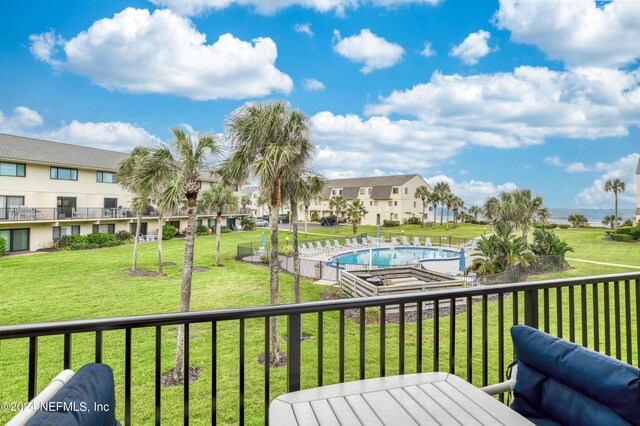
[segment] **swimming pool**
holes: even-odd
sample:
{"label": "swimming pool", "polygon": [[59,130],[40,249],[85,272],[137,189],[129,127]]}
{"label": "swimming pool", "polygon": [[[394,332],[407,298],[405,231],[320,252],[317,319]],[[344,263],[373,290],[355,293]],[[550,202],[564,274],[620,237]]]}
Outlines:
{"label": "swimming pool", "polygon": [[371,250],[368,249],[347,253],[331,258],[331,262],[338,262],[342,264],[352,264],[371,265],[377,267],[385,267],[403,265],[421,262],[440,260],[452,260],[459,259],[459,253],[452,250],[433,248],[403,247],[395,248],[375,248]]}

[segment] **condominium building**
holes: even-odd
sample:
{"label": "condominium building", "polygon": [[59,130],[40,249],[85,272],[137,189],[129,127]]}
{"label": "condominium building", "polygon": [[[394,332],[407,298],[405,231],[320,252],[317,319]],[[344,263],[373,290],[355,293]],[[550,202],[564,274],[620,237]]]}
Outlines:
{"label": "condominium building", "polygon": [[[348,202],[358,199],[362,201],[368,212],[362,223],[366,225],[382,225],[384,220],[390,220],[402,222],[412,217],[421,217],[423,210],[422,201],[415,198],[416,188],[422,185],[429,186],[423,178],[417,174],[382,176],[328,180],[325,188],[322,193],[322,199],[315,202],[309,207],[312,215],[314,211],[321,216],[327,216],[331,214],[330,199],[336,196],[341,196]],[[429,214],[425,212],[425,219]]]}
{"label": "condominium building", "polygon": [[[4,134],[0,134],[0,237],[6,239],[8,252],[33,251],[50,247],[54,239],[65,235],[84,234],[99,232],[112,234],[124,230],[135,233],[136,219],[129,208],[133,195],[118,184],[116,174],[120,161],[126,157],[125,153]],[[141,223],[141,234],[157,234],[157,212],[151,205]],[[167,216],[167,222],[179,229],[186,228],[187,216],[182,212],[175,212]],[[215,178],[208,172],[201,174],[201,187],[215,185]],[[198,224],[212,226],[216,223],[212,215],[199,215]],[[235,218],[229,216],[227,226],[233,226]]]}

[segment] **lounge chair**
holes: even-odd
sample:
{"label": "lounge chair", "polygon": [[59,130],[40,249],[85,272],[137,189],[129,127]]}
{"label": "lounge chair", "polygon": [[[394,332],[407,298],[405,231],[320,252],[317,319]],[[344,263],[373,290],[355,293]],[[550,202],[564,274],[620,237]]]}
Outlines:
{"label": "lounge chair", "polygon": [[323,247],[321,242],[319,241],[317,241],[316,244],[316,248],[318,253],[322,253],[325,252],[325,248]]}
{"label": "lounge chair", "polygon": [[362,237],[361,240],[361,245],[365,247],[371,246],[370,245],[367,241],[365,237]]}
{"label": "lounge chair", "polygon": [[325,249],[328,251],[326,252],[331,252],[335,249],[334,248],[329,240],[326,240],[325,243]]}
{"label": "lounge chair", "polygon": [[345,239],[345,247],[354,248],[355,248],[355,246],[351,241],[350,239],[346,238]]}
{"label": "lounge chair", "polygon": [[394,246],[398,245],[398,241],[397,241],[396,237],[391,237],[391,245]]}
{"label": "lounge chair", "polygon": [[334,248],[337,252],[338,251],[343,249],[343,245],[342,247],[337,239],[335,240],[334,241]]}
{"label": "lounge chair", "polygon": [[431,238],[427,237],[425,239],[425,247],[432,247],[432,245]]}
{"label": "lounge chair", "polygon": [[410,244],[407,237],[402,237],[402,245],[405,246],[409,246]]}
{"label": "lounge chair", "polygon": [[417,237],[414,237],[413,244],[415,246],[421,246],[419,237],[415,236]]}

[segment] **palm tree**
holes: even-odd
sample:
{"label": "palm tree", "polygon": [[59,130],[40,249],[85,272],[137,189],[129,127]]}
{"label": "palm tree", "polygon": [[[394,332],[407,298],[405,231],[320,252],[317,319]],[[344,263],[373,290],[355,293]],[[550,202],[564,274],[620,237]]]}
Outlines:
{"label": "palm tree", "polygon": [[421,199],[423,208],[421,222],[421,226],[424,227],[424,225],[425,219],[424,219],[426,207],[427,207],[428,199],[430,192],[429,187],[425,185],[421,185],[416,188],[414,198],[418,199],[417,198]]}
{"label": "palm tree", "polygon": [[469,214],[473,216],[474,221],[478,221],[478,218],[482,211],[480,207],[474,205],[474,206],[469,207],[468,212]]}
{"label": "palm tree", "polygon": [[616,218],[616,216],[614,215],[608,215],[604,217],[603,216],[602,223],[603,225],[612,227],[611,228],[611,229],[615,229],[620,220],[620,218]]}
{"label": "palm tree", "polygon": [[304,205],[305,215],[305,235],[308,231],[309,213],[309,208],[313,200],[319,199],[326,184],[326,180],[322,177],[318,175],[308,175],[305,180],[305,192],[302,201]]}
{"label": "palm tree", "polygon": [[444,199],[442,202],[444,208],[445,205],[447,209],[447,215],[446,228],[448,231],[449,227],[449,213],[454,201],[454,197],[456,196],[450,192],[445,194]]}
{"label": "palm tree", "polygon": [[[299,176],[310,164],[315,148],[311,140],[308,118],[302,112],[290,109],[289,105],[283,101],[265,103],[251,103],[237,110],[227,120],[226,133],[231,145],[231,153],[218,170],[225,182],[236,183],[247,181],[249,177],[255,177],[259,182],[262,194],[269,198],[271,235],[270,240],[270,303],[274,305],[278,304],[279,269],[278,250],[278,225],[277,214],[282,202],[282,182],[292,176]],[[276,363],[280,361],[281,354],[279,344],[278,324],[276,316],[270,319],[272,362]]]}
{"label": "palm tree", "polygon": [[[615,218],[619,218],[618,211],[618,194],[623,192],[626,190],[626,186],[625,182],[618,178],[613,179],[609,179],[605,182],[604,189],[607,192],[614,192],[614,207],[615,205],[614,214]],[[614,229],[618,228],[617,227],[617,221],[615,221]]]}
{"label": "palm tree", "polygon": [[454,228],[457,228],[457,224],[459,217],[459,211],[464,208],[464,202],[461,198],[457,196],[453,196],[453,198],[451,201],[451,207],[453,211],[454,215]]}
{"label": "palm tree", "polygon": [[132,271],[136,271],[137,267],[138,247],[141,225],[141,220],[150,202],[148,191],[145,191],[137,177],[137,173],[144,158],[148,157],[150,150],[144,147],[136,147],[125,159],[121,161],[117,172],[118,182],[122,187],[137,195],[131,202],[131,209],[136,214],[137,222],[136,231],[134,237],[134,245],[132,265]]}
{"label": "palm tree", "polygon": [[515,205],[517,224],[521,231],[524,244],[528,247],[528,235],[530,227],[535,218],[539,215],[541,209],[543,209],[544,201],[541,195],[537,195],[533,196],[531,190],[527,188],[514,191],[513,196]]}
{"label": "palm tree", "polygon": [[[438,194],[438,202],[442,204],[441,214],[440,219],[440,224],[442,227],[443,221],[444,205],[446,201],[448,195],[451,191],[449,184],[446,182],[438,182],[434,187],[434,192]],[[434,213],[435,215],[435,210]]]}
{"label": "palm tree", "polygon": [[[191,289],[195,243],[195,226],[197,206],[197,198],[200,188],[200,173],[204,169],[208,155],[218,155],[220,150],[212,135],[200,135],[196,142],[181,128],[172,128],[174,139],[171,146],[163,145],[152,150],[149,160],[159,172],[172,177],[160,195],[160,204],[166,206],[171,204],[176,200],[186,200],[188,219],[186,231],[180,300],[180,312],[186,312],[190,311]],[[184,324],[178,327],[178,338],[174,374],[174,382],[183,383],[184,379]],[[148,171],[151,176],[158,172]]]}
{"label": "palm tree", "polygon": [[353,231],[353,235],[356,236],[358,226],[361,222],[368,212],[365,207],[361,200],[355,200],[346,207],[346,212],[348,221],[352,224]]}
{"label": "palm tree", "polygon": [[220,242],[222,215],[224,210],[236,208],[238,203],[238,199],[234,194],[232,189],[229,186],[223,185],[217,185],[207,188],[202,194],[200,201],[200,206],[203,210],[217,213],[216,214],[216,254],[215,267],[219,267],[220,249]]}
{"label": "palm tree", "polygon": [[299,176],[289,176],[283,181],[282,188],[282,199],[290,202],[290,224],[292,236],[292,242],[294,266],[294,293],[295,303],[301,303],[300,282],[300,259],[298,245],[298,201],[304,198],[306,189],[304,178]]}
{"label": "palm tree", "polygon": [[437,218],[437,206],[440,201],[440,198],[438,193],[434,191],[429,193],[427,202],[433,207],[433,227],[435,230]]}
{"label": "palm tree", "polygon": [[578,228],[586,226],[588,224],[588,220],[584,215],[580,214],[577,214],[573,215],[569,215],[567,219],[568,219],[568,221],[574,228]]}
{"label": "palm tree", "polygon": [[539,220],[542,224],[546,224],[551,216],[549,208],[545,207],[543,207],[538,210],[537,215],[537,220]]}
{"label": "palm tree", "polygon": [[332,211],[335,210],[337,215],[335,216],[340,217],[342,212],[344,211],[347,205],[347,201],[340,195],[339,195],[332,197],[329,202],[329,206]]}
{"label": "palm tree", "polygon": [[247,206],[247,205],[251,204],[251,199],[248,194],[243,194],[240,199],[240,204],[243,210],[245,210]]}

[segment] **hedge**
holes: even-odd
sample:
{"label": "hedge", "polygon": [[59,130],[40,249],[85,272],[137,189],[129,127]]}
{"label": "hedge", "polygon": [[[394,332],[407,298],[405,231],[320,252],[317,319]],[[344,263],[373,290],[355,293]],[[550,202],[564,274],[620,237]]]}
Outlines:
{"label": "hedge", "polygon": [[116,239],[115,235],[100,233],[94,233],[86,235],[67,235],[55,240],[53,246],[60,250],[81,250],[116,246],[124,244],[124,241]]}
{"label": "hedge", "polygon": [[627,234],[619,234],[613,233],[615,234],[611,234],[611,236],[614,241],[625,242],[631,242],[633,241],[633,237],[631,235]]}
{"label": "hedge", "polygon": [[395,227],[400,225],[399,221],[385,220],[383,222],[383,227]]}
{"label": "hedge", "polygon": [[0,256],[4,255],[5,253],[7,248],[7,244],[5,239],[4,238],[0,238]]}

